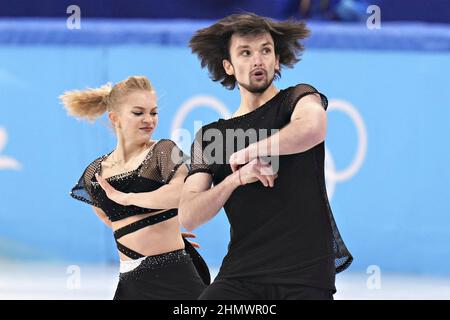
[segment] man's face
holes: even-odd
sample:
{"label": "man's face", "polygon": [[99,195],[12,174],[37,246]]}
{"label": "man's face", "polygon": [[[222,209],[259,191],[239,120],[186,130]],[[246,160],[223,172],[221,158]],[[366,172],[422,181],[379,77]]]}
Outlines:
{"label": "man's face", "polygon": [[254,35],[242,36],[237,34],[233,34],[230,41],[230,60],[224,60],[223,65],[228,75],[234,75],[238,84],[242,87],[253,93],[262,93],[270,86],[275,76],[275,72],[279,70],[279,57],[275,55],[274,42],[270,33],[265,33],[256,36]]}

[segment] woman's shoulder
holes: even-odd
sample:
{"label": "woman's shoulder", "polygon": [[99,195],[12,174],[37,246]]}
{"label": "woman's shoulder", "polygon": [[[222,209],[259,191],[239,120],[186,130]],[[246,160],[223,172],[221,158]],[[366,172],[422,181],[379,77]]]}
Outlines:
{"label": "woman's shoulder", "polygon": [[111,152],[109,153],[98,157],[87,165],[84,171],[83,176],[88,176],[92,177],[99,169],[103,160],[107,158],[107,157]]}
{"label": "woman's shoulder", "polygon": [[154,150],[158,150],[171,149],[175,146],[177,146],[176,142],[175,142],[172,140],[167,138],[163,138],[161,139],[156,141],[154,146]]}
{"label": "woman's shoulder", "polygon": [[166,155],[170,155],[168,156],[172,158],[172,160],[176,159],[177,161],[183,159],[184,161],[188,160],[186,155],[180,146],[178,146],[176,142],[170,139],[160,139],[155,146],[153,150],[154,150],[153,154],[156,154],[156,158],[160,159]]}

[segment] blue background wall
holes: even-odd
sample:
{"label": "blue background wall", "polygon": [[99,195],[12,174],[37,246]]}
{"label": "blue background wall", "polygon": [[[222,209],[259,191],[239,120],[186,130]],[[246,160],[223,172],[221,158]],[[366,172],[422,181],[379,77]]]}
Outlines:
{"label": "blue background wall", "polygon": [[[404,26],[402,41],[398,41],[398,28],[394,25],[370,32],[363,26],[339,26],[327,24],[311,24],[313,35],[301,62],[293,70],[285,70],[276,85],[281,88],[303,82],[311,84],[328,96],[330,101],[327,142],[327,178],[334,214],[344,239],[355,258],[351,270],[360,271],[375,263],[384,271],[450,275],[450,143],[450,108],[449,104],[450,34],[448,27]],[[88,163],[115,147],[115,138],[104,117],[92,125],[68,117],[56,98],[65,90],[99,86],[108,81],[115,82],[134,74],[148,75],[160,95],[160,123],[154,138],[170,137],[172,122],[183,103],[198,95],[214,97],[233,112],[239,104],[238,91],[229,92],[210,80],[186,45],[188,37],[195,29],[208,23],[171,22],[171,31],[166,30],[161,23],[96,21],[82,24],[82,30],[67,30],[63,19],[44,22],[26,21],[12,29],[7,21],[0,23],[0,185],[0,260],[111,263],[118,259],[110,230],[101,223],[88,206],[69,197],[69,192]],[[211,266],[219,266],[229,239],[228,223],[222,211],[214,220],[197,230],[204,257]],[[359,124],[367,136],[366,151],[361,153],[361,163],[349,178],[337,178],[336,174],[348,168],[353,162],[362,138],[349,114],[338,109],[341,104],[351,105],[354,112],[362,118]],[[205,124],[223,116],[205,105],[189,113],[181,126],[194,134],[194,120],[200,120]],[[186,142],[179,145],[188,153],[190,145]]]}

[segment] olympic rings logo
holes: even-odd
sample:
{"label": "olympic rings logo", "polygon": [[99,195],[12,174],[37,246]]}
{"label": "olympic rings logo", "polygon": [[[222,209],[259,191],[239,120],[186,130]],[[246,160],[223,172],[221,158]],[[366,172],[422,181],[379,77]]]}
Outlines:
{"label": "olympic rings logo", "polygon": [[[343,182],[351,179],[360,169],[366,157],[368,140],[366,127],[363,119],[355,107],[347,101],[339,100],[330,100],[328,105],[327,112],[336,110],[345,113],[352,121],[356,128],[358,141],[356,153],[351,163],[344,169],[339,171],[336,169],[332,154],[326,147],[325,149],[325,175],[328,197],[331,199],[334,193],[337,183]],[[219,100],[215,97],[203,95],[199,95],[189,99],[180,106],[173,119],[171,127],[171,136],[173,141],[180,145],[190,139],[180,140],[180,136],[174,133],[179,133],[182,128],[183,123],[188,114],[197,108],[202,107],[207,107],[217,112],[222,118],[226,119],[230,117],[231,113],[227,107]],[[195,131],[201,128],[197,127]]]}

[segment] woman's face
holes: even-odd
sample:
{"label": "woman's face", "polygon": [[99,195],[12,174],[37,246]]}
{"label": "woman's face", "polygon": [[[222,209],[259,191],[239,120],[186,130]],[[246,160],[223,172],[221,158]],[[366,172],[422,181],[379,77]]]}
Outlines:
{"label": "woman's face", "polygon": [[114,125],[117,133],[121,135],[124,140],[134,143],[145,143],[150,139],[158,124],[157,101],[156,92],[154,91],[137,90],[129,93],[120,99],[114,111],[110,111],[110,118]]}

